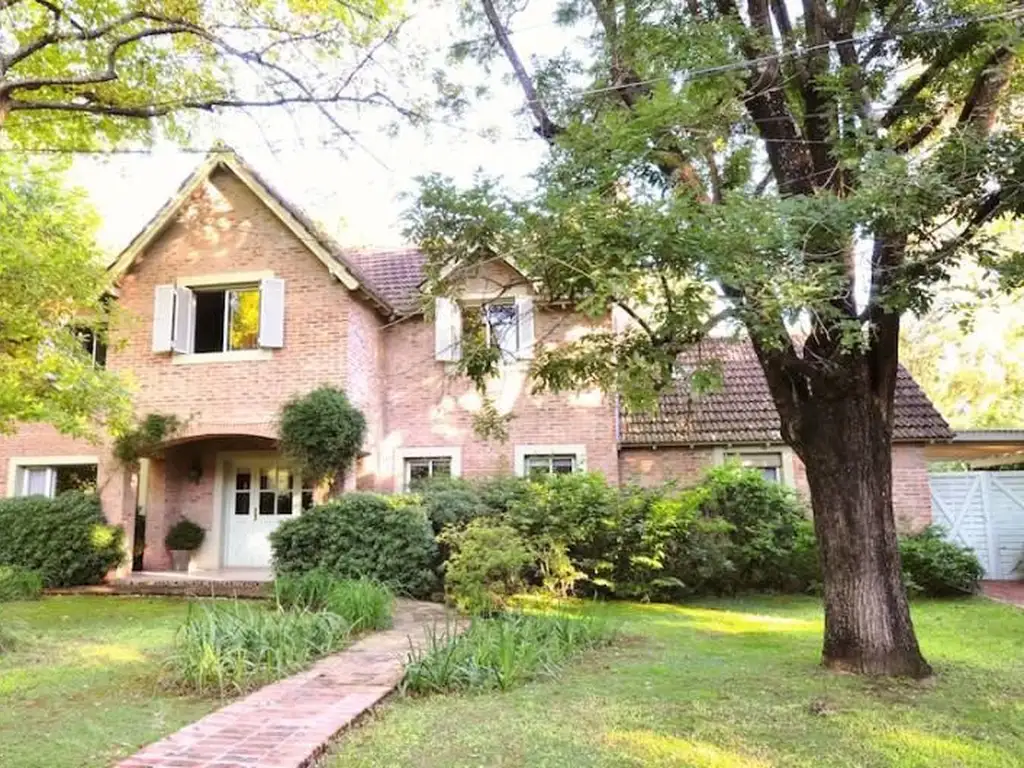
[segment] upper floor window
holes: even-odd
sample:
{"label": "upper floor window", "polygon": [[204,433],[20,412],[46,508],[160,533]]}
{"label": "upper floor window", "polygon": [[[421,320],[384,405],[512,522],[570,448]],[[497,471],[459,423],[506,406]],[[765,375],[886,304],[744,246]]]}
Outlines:
{"label": "upper floor window", "polygon": [[462,355],[463,311],[480,311],[484,323],[487,343],[501,350],[501,361],[508,362],[532,357],[535,339],[534,330],[534,301],[532,296],[519,296],[472,303],[465,308],[452,298],[438,297],[435,301],[435,359],[448,362],[460,361]]}
{"label": "upper floor window", "polygon": [[284,340],[284,281],[277,278],[263,278],[256,283],[227,285],[158,285],[155,290],[153,328],[153,350],[157,352],[174,352],[192,355],[238,352],[263,348],[281,348]]}
{"label": "upper floor window", "polygon": [[96,366],[101,368],[105,367],[107,354],[107,347],[103,338],[93,329],[83,327],[75,329],[75,333],[86,354],[93,362]]}

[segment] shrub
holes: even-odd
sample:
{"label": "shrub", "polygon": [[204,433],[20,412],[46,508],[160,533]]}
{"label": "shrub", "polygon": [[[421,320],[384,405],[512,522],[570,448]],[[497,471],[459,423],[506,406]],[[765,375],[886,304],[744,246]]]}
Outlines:
{"label": "shrub", "polygon": [[42,577],[38,573],[19,566],[0,566],[0,602],[20,600],[36,600],[41,596],[43,585]]}
{"label": "shrub", "polygon": [[305,395],[292,398],[282,408],[279,421],[280,446],[282,453],[292,461],[303,475],[319,480],[331,477],[347,468],[357,456],[363,444],[366,431],[366,422],[362,413],[351,404],[343,391],[334,387],[325,385]]}
{"label": "shrub", "polygon": [[264,604],[202,602],[190,604],[187,618],[175,637],[174,649],[168,663],[170,681],[177,687],[200,694],[233,695],[294,673],[318,658],[338,650],[346,644],[351,628],[342,617],[329,612],[288,611],[268,608]]}
{"label": "shrub", "polygon": [[489,510],[477,490],[469,482],[445,479],[433,481],[424,485],[419,491],[422,505],[435,533],[439,534],[449,525],[463,525],[478,517],[489,514]]}
{"label": "shrub", "polygon": [[283,609],[315,612],[324,611],[336,614],[345,620],[354,632],[384,629],[390,626],[392,618],[393,596],[387,588],[368,579],[351,579],[339,580],[324,570],[313,570],[305,573],[279,576],[273,584],[277,605]]}
{"label": "shrub", "polygon": [[978,581],[983,577],[983,568],[974,552],[945,539],[941,527],[930,526],[918,533],[900,538],[900,551],[904,579],[909,591],[926,596],[938,597],[964,595],[976,591]]}
{"label": "shrub", "polygon": [[205,537],[204,529],[189,519],[183,519],[177,523],[170,529],[165,538],[165,545],[168,550],[191,551],[199,550]]}
{"label": "shrub", "polygon": [[270,536],[275,570],[278,574],[293,574],[322,569],[339,578],[355,579],[365,577],[388,586],[397,592],[419,597],[428,595],[436,586],[435,568],[437,551],[431,528],[422,509],[416,506],[390,504],[384,496],[367,493],[349,493],[336,500],[309,510],[301,516],[282,523]]}
{"label": "shrub", "polygon": [[99,583],[109,571],[121,564],[124,558],[124,537],[122,529],[107,524],[102,514],[99,501],[94,495],[77,492],[69,492],[52,499],[36,496],[0,500],[0,564],[17,565],[39,573],[46,587],[74,586]]}
{"label": "shrub", "polygon": [[492,618],[475,618],[461,635],[451,627],[428,630],[425,644],[410,653],[402,684],[403,692],[418,694],[481,690],[503,690],[541,676],[554,676],[570,658],[584,651],[610,643],[615,635],[610,625],[600,619],[565,616],[539,616],[519,614],[505,614]]}
{"label": "shrub", "polygon": [[445,566],[445,589],[447,597],[460,609],[472,613],[488,613],[502,609],[509,598],[522,587],[524,570],[534,562],[534,555],[513,527],[500,522],[478,518],[461,529],[449,529],[441,538],[451,549],[451,555]]}

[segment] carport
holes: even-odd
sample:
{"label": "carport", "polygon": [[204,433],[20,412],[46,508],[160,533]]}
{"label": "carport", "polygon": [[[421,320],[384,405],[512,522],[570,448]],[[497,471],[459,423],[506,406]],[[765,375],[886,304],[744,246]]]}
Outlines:
{"label": "carport", "polygon": [[934,523],[944,527],[950,539],[975,551],[985,570],[985,579],[1001,580],[1022,578],[1024,567],[1018,568],[1024,556],[1024,430],[964,430],[956,433],[951,441],[929,445],[924,453],[930,462],[961,462],[969,468],[962,471],[930,471],[929,479]]}

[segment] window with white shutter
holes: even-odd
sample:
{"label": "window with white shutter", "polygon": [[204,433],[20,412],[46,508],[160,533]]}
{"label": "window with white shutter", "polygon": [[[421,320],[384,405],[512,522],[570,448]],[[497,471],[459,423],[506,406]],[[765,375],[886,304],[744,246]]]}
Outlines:
{"label": "window with white shutter", "polygon": [[260,347],[267,348],[280,348],[284,346],[284,314],[285,310],[284,295],[285,285],[283,279],[275,278],[261,280],[259,300],[259,329],[258,342]]}
{"label": "window with white shutter", "polygon": [[455,362],[461,359],[462,320],[461,310],[457,302],[447,297],[436,297],[435,302],[435,359],[439,361]]}
{"label": "window with white shutter", "polygon": [[156,285],[154,296],[153,326],[152,333],[152,348],[154,352],[172,352],[172,345],[174,326],[175,286],[169,285]]}
{"label": "window with white shutter", "polygon": [[518,330],[518,359],[532,358],[534,353],[535,333],[535,304],[532,296],[523,296],[516,299]]}
{"label": "window with white shutter", "polygon": [[182,353],[189,353],[193,351],[194,345],[195,311],[196,311],[195,302],[192,291],[188,288],[183,286],[175,286],[174,317],[172,347],[175,352]]}

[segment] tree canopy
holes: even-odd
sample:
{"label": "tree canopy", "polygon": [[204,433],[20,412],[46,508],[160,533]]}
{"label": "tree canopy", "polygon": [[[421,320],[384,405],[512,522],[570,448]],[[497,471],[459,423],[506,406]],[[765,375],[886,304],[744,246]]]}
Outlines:
{"label": "tree canopy", "polygon": [[756,350],[780,418],[782,437],[805,462],[825,576],[825,663],[857,672],[922,675],[930,672],[918,649],[900,576],[891,501],[893,410],[901,316],[924,311],[953,268],[967,257],[983,264],[1008,287],[1022,279],[1020,253],[989,234],[990,223],[1019,213],[1023,202],[1024,146],[1019,115],[1020,76],[1014,69],[1021,46],[1021,8],[1005,0],[863,1],[686,0],[682,2],[597,0],[562,3],[555,20],[585,34],[588,46],[527,65],[508,32],[519,4],[479,0],[466,6],[466,24],[490,29],[496,43],[470,52],[481,58],[505,56],[537,131],[550,145],[549,158],[535,171],[536,193],[512,196],[493,178],[464,190],[442,176],[427,178],[409,217],[409,232],[428,255],[434,292],[449,290],[441,277],[453,267],[511,255],[548,298],[597,316],[615,305],[634,319],[628,331],[599,333],[537,353],[531,371],[540,388],[569,389],[593,383],[623,394],[626,405],[646,405],[681,372],[696,389],[709,379],[707,370],[676,371],[677,354],[726,320],[741,328]]}
{"label": "tree canopy", "polygon": [[127,393],[121,381],[95,362],[92,343],[105,344],[108,308],[104,300],[109,285],[101,254],[92,236],[97,222],[81,191],[70,190],[62,185],[62,174],[50,164],[28,164],[0,153],[0,292],[0,435],[14,429],[19,421],[47,421],[69,434],[94,435],[98,423],[115,432],[124,425],[127,414]]}

